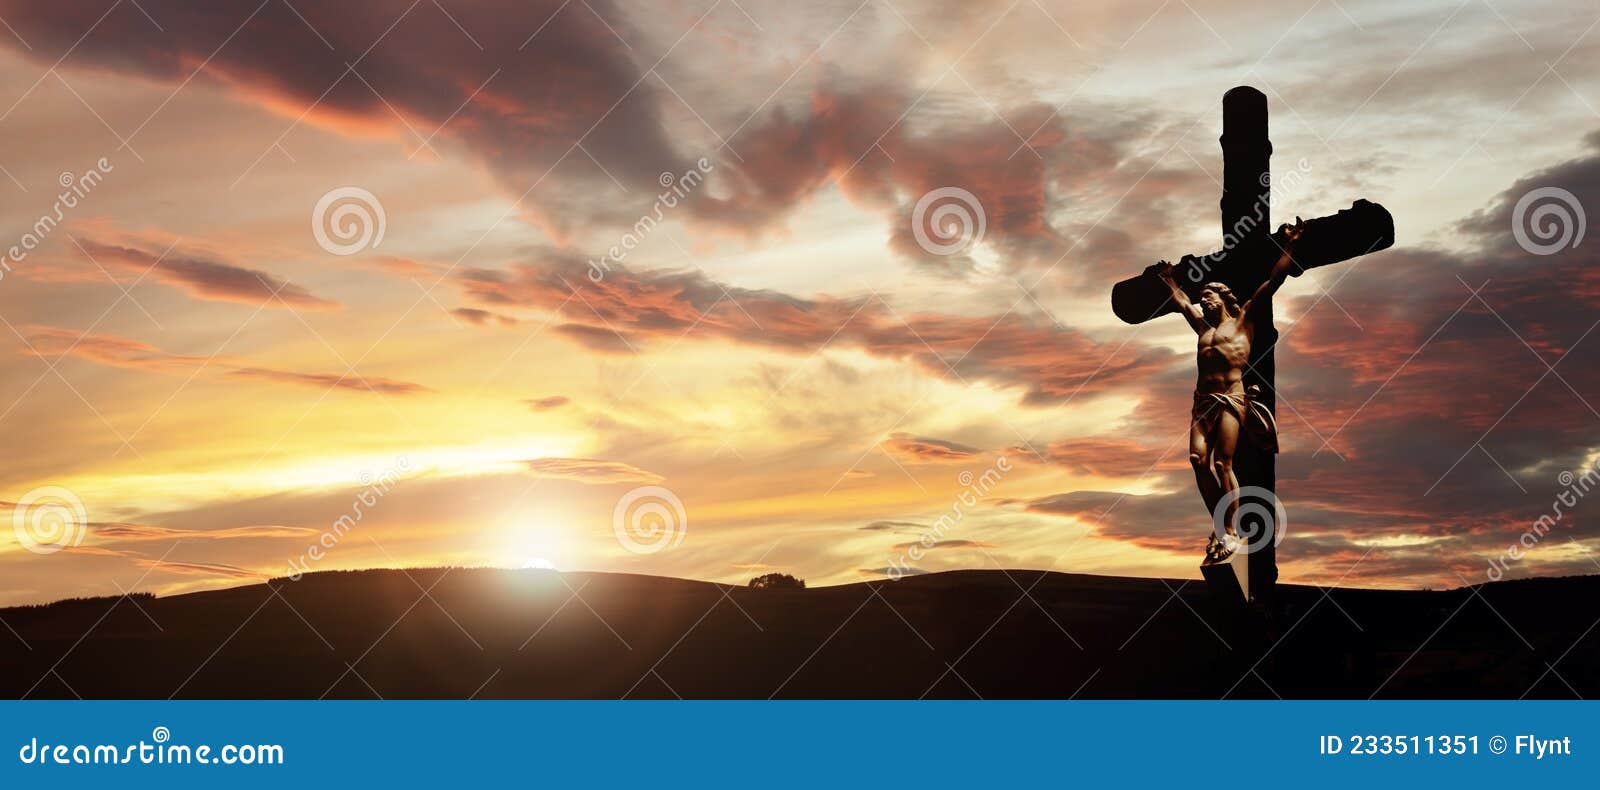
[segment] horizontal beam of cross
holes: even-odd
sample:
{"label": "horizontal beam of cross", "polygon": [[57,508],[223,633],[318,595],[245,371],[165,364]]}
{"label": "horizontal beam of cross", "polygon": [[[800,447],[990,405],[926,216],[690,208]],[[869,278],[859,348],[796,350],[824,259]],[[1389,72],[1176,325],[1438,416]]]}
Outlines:
{"label": "horizontal beam of cross", "polygon": [[[1387,248],[1394,244],[1394,226],[1392,216],[1382,205],[1359,199],[1351,207],[1331,216],[1306,220],[1303,237],[1295,246],[1296,277],[1307,269],[1333,264]],[[1185,255],[1174,268],[1173,277],[1185,290],[1197,290],[1205,282],[1220,281],[1241,295],[1251,293],[1263,280],[1284,245],[1280,234],[1254,234],[1248,226],[1252,216],[1246,215],[1231,228],[1220,251],[1205,255]],[[1112,311],[1125,322],[1135,325],[1177,310],[1167,287],[1150,269],[1118,283],[1112,289]]]}

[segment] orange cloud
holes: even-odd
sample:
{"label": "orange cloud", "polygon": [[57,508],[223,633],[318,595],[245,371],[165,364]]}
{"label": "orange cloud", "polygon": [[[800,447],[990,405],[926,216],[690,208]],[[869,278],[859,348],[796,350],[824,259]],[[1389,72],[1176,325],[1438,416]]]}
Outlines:
{"label": "orange cloud", "polygon": [[214,529],[176,529],[159,526],[116,522],[90,523],[90,528],[94,535],[109,542],[142,541],[176,539],[226,540],[232,539],[300,537],[318,533],[316,529],[278,525],[261,525]]}
{"label": "orange cloud", "polygon": [[570,480],[595,485],[623,483],[634,483],[653,484],[662,482],[664,477],[621,462],[578,458],[542,458],[523,461],[524,465],[537,476]]}
{"label": "orange cloud", "polygon": [[404,395],[431,392],[429,388],[416,383],[374,376],[366,376],[353,372],[342,375],[288,371],[254,366],[241,366],[239,362],[230,358],[213,358],[168,353],[142,342],[116,336],[80,333],[54,327],[30,327],[25,337],[30,354],[42,357],[72,355],[113,367],[159,371],[188,370],[216,363],[230,376],[316,387]]}
{"label": "orange cloud", "polygon": [[476,326],[483,326],[492,321],[496,322],[503,326],[511,326],[520,323],[517,318],[476,308],[461,307],[449,311],[453,316]]}
{"label": "orange cloud", "polygon": [[553,252],[544,262],[516,264],[508,270],[465,269],[457,281],[467,298],[490,305],[555,311],[567,305],[579,288],[586,308],[568,313],[573,320],[554,331],[595,351],[628,354],[651,338],[712,338],[807,354],[828,343],[855,348],[880,357],[908,360],[931,374],[960,381],[982,380],[1025,388],[1024,401],[1032,405],[1046,405],[1140,381],[1175,364],[1179,358],[1170,351],[1134,343],[1100,344],[1082,332],[1009,313],[999,316],[965,316],[919,313],[903,317],[879,299],[799,298],[772,291],[747,289],[720,283],[699,272],[647,270],[637,272],[618,265],[597,283],[587,278],[588,266],[582,259]]}
{"label": "orange cloud", "polygon": [[217,563],[191,562],[168,560],[155,560],[142,558],[134,561],[138,566],[155,571],[162,571],[182,575],[217,578],[258,580],[270,578],[270,574],[266,574],[237,566]]}
{"label": "orange cloud", "polygon": [[158,251],[106,244],[91,240],[83,240],[78,243],[83,253],[102,266],[120,267],[143,274],[148,278],[166,283],[202,299],[258,305],[279,306],[276,302],[303,310],[333,310],[341,306],[337,302],[317,297],[304,288],[261,271],[185,255],[170,250],[164,256]]}
{"label": "orange cloud", "polygon": [[981,541],[962,539],[932,541],[931,545],[915,541],[894,544],[891,548],[897,551],[907,551],[914,547],[930,550],[937,549],[972,548],[977,549],[990,549],[997,548],[996,544]]}
{"label": "orange cloud", "polygon": [[570,403],[570,399],[565,396],[550,396],[541,398],[529,399],[523,401],[531,409],[535,411],[544,411],[556,409],[566,405]]}
{"label": "orange cloud", "polygon": [[206,362],[206,357],[172,354],[142,342],[116,336],[79,333],[60,328],[44,326],[28,326],[26,330],[26,343],[31,347],[27,353],[42,357],[72,354],[101,364],[117,367],[151,370],[190,369]]}
{"label": "orange cloud", "polygon": [[233,376],[304,385],[323,389],[336,388],[349,390],[404,395],[431,392],[429,388],[419,384],[380,377],[358,375],[354,373],[339,375],[320,373],[305,373],[253,367],[232,369],[228,374]]}
{"label": "orange cloud", "polygon": [[980,450],[953,442],[937,439],[915,436],[908,433],[899,432],[894,434],[879,445],[887,452],[913,462],[933,462],[966,460],[980,454]]}

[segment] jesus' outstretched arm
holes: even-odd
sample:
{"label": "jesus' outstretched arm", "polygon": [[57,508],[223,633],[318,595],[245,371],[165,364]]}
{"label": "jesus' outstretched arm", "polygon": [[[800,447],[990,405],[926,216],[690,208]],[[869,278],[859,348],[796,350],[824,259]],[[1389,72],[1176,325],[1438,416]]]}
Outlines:
{"label": "jesus' outstretched arm", "polygon": [[1294,266],[1293,252],[1304,231],[1304,222],[1297,215],[1295,225],[1282,225],[1279,231],[1283,234],[1284,242],[1281,248],[1282,253],[1272,267],[1267,278],[1244,304],[1241,309],[1242,314],[1249,315],[1254,306],[1265,304],[1268,300],[1286,280]]}
{"label": "jesus' outstretched arm", "polygon": [[1203,333],[1210,327],[1205,323],[1202,311],[1198,306],[1194,304],[1188,295],[1177,283],[1173,275],[1174,267],[1170,262],[1163,260],[1151,267],[1168,287],[1172,294],[1171,298],[1177,304],[1179,311],[1197,333]]}

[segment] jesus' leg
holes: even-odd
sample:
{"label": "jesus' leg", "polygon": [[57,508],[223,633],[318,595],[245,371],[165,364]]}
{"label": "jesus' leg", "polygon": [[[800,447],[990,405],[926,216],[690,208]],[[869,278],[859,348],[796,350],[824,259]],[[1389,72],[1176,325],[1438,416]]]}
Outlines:
{"label": "jesus' leg", "polygon": [[[1208,514],[1214,512],[1222,494],[1219,482],[1213,472],[1210,461],[1210,450],[1206,432],[1198,419],[1191,423],[1190,446],[1190,461],[1194,471],[1198,488],[1205,504]],[[1213,531],[1208,537],[1206,552],[1208,559],[1216,556],[1220,547],[1217,536]]]}
{"label": "jesus' leg", "polygon": [[1222,495],[1222,491],[1218,479],[1213,472],[1210,460],[1210,450],[1207,436],[1199,421],[1191,423],[1190,444],[1190,462],[1195,474],[1197,485],[1209,513],[1214,510]]}
{"label": "jesus' leg", "polygon": [[[1238,417],[1230,410],[1225,410],[1219,417],[1211,439],[1212,453],[1212,466],[1220,487],[1219,501],[1239,489],[1239,482],[1232,466],[1241,428]],[[1234,522],[1238,505],[1236,496],[1228,503],[1224,521],[1227,535],[1237,536],[1236,526]],[[1213,503],[1213,518],[1215,518],[1215,503]]]}

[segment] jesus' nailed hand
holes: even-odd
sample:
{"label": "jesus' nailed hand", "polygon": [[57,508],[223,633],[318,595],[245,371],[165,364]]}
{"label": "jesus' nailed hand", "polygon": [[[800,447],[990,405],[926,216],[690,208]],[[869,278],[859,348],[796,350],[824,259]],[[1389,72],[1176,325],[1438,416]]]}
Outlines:
{"label": "jesus' nailed hand", "polygon": [[1197,353],[1198,374],[1191,417],[1190,458],[1207,511],[1215,517],[1218,504],[1227,500],[1224,536],[1213,533],[1207,547],[1207,562],[1223,560],[1238,547],[1237,504],[1239,483],[1232,466],[1241,435],[1260,444],[1263,451],[1277,452],[1276,425],[1271,411],[1244,387],[1243,377],[1251,355],[1259,309],[1270,309],[1270,299],[1294,269],[1293,251],[1305,228],[1298,216],[1294,225],[1281,226],[1282,252],[1265,281],[1242,304],[1225,284],[1210,281],[1200,287],[1198,304],[1175,282],[1172,263],[1162,261],[1153,267],[1170,289],[1179,310],[1198,336]]}

